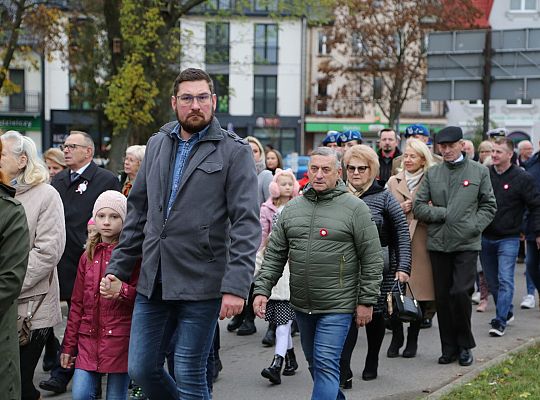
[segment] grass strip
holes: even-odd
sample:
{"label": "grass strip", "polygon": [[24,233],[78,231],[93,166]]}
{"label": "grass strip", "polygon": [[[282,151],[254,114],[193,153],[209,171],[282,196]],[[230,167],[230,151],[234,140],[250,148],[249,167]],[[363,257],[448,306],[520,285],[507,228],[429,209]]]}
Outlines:
{"label": "grass strip", "polygon": [[491,399],[503,400],[508,399],[540,399],[540,343],[514,354],[501,363],[485,370],[481,373],[473,380],[454,390],[440,399],[442,400],[465,400],[472,399],[476,400]]}

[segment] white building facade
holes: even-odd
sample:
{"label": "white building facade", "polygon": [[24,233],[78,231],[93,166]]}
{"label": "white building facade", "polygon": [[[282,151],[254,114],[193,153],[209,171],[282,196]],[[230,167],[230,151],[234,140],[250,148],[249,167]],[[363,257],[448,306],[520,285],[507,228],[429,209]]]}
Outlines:
{"label": "white building facade", "polygon": [[283,19],[276,21],[268,16],[268,12],[256,11],[239,17],[213,19],[212,16],[192,14],[181,19],[182,45],[181,69],[194,67],[206,70],[213,78],[218,101],[216,115],[223,127],[233,131],[243,137],[250,135],[257,137],[263,144],[270,144],[284,154],[299,151],[301,144],[302,78],[303,29],[301,19]]}

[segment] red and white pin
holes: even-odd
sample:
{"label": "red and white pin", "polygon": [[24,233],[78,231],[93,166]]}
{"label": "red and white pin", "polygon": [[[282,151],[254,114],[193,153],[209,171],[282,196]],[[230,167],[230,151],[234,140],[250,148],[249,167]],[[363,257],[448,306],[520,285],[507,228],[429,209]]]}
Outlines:
{"label": "red and white pin", "polygon": [[510,184],[504,184],[503,187],[504,190],[508,190],[510,186],[508,185]]}
{"label": "red and white pin", "polygon": [[320,236],[322,237],[326,237],[328,234],[328,230],[324,228],[320,229]]}
{"label": "red and white pin", "polygon": [[470,183],[469,180],[464,180],[463,182],[463,186],[465,187],[469,186]]}

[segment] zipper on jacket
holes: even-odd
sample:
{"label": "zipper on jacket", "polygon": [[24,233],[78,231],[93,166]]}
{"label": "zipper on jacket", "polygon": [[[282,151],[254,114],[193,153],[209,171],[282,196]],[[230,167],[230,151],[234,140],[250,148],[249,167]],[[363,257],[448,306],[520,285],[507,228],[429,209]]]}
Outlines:
{"label": "zipper on jacket", "polygon": [[[311,220],[309,228],[309,236],[308,241],[307,256],[306,261],[308,261],[310,256],[311,251],[311,247],[313,232],[313,226],[315,215],[316,210],[318,203],[318,197],[315,202],[314,208],[312,213]],[[309,274],[309,261],[306,265],[305,273],[307,285],[307,292],[308,310],[308,314],[312,314],[311,292]]]}
{"label": "zipper on jacket", "polygon": [[343,288],[343,271],[345,262],[345,258],[344,255],[341,255],[340,259],[340,263],[339,280],[340,288]]}

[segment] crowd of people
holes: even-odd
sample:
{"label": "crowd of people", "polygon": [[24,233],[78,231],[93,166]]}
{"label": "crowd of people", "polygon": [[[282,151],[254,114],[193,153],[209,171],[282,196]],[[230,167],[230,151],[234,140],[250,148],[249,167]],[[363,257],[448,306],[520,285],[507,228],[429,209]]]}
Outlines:
{"label": "crowd of people", "polygon": [[[101,398],[102,377],[107,374],[106,399],[126,399],[131,386],[131,399],[212,399],[213,384],[221,369],[219,319],[231,318],[226,329],[240,336],[255,334],[255,316],[269,323],[262,344],[273,348],[270,364],[259,373],[273,384],[280,384],[283,376],[295,375],[299,365],[292,338],[299,330],[302,349],[313,380],[312,399],[344,399],[346,390],[352,388],[355,368],[350,364],[360,328],[366,328],[367,352],[361,379],[376,380],[385,330],[393,332],[385,357],[415,358],[421,329],[429,327],[436,314],[441,345],[440,364],[472,365],[475,340],[471,328],[472,301],[476,299],[478,312],[485,312],[489,293],[497,305],[487,336],[502,337],[513,318],[514,268],[523,247],[526,261],[527,287],[521,308],[535,308],[535,290],[540,289],[540,158],[529,141],[520,142],[517,154],[504,129],[491,130],[476,152],[459,127],[446,126],[433,137],[427,128],[416,123],[405,130],[405,143],[391,127],[380,130],[377,151],[365,144],[360,131],[329,132],[321,146],[311,152],[306,179],[298,180],[293,171],[284,169],[280,151],[264,147],[255,137],[242,138],[222,128],[214,115],[216,104],[213,83],[206,71],[190,68],[181,72],[174,82],[170,103],[177,120],[166,124],[145,145],[127,147],[123,170],[119,176],[94,164],[94,141],[85,131],[71,131],[60,148],[47,150],[40,159],[34,141],[12,130],[0,135],[0,327],[1,334],[0,391],[10,399],[38,400],[42,396],[32,383],[39,358],[51,376],[38,384],[42,390],[63,394],[70,381],[73,399]],[[394,308],[391,295],[397,291],[414,295],[421,312],[407,327]],[[66,301],[69,315],[61,344],[53,329],[62,321],[60,302]]]}

